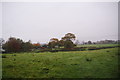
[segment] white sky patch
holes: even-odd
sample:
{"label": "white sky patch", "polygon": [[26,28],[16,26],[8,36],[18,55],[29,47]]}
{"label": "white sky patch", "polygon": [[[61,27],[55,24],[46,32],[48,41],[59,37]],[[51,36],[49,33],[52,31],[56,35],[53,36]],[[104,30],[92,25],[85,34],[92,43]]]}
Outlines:
{"label": "white sky patch", "polygon": [[0,1],[0,38],[2,38],[2,3]]}
{"label": "white sky patch", "polygon": [[1,2],[119,2],[119,0],[1,0]]}
{"label": "white sky patch", "polygon": [[2,7],[3,11],[2,14],[3,12],[3,38],[6,40],[11,36],[20,38],[24,40],[29,40],[29,39],[33,42],[49,42],[50,38],[54,38],[54,37],[59,39],[65,35],[66,33],[70,32],[75,34],[78,40],[85,41],[91,40],[94,41],[104,39],[112,39],[116,40],[118,37],[118,3],[116,2],[88,2],[70,3],[62,2],[64,3],[54,2],[44,2],[46,3],[38,2],[18,2],[20,3],[12,2],[4,2]]}

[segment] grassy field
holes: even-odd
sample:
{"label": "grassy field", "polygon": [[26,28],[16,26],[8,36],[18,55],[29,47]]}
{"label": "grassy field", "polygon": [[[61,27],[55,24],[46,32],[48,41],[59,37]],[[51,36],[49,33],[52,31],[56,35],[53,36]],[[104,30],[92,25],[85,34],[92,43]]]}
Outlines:
{"label": "grassy field", "polygon": [[18,53],[8,54],[3,54],[2,63],[3,70],[2,73],[2,77],[5,78],[117,78],[118,76],[118,48],[111,48],[109,49],[105,49],[89,51],[77,51],[59,52],[52,53],[50,52],[38,53],[32,54],[34,53],[22,53],[16,54]]}
{"label": "grassy field", "polygon": [[114,46],[118,46],[118,44],[93,44],[89,45],[91,44],[88,44],[84,45],[78,45],[78,47],[109,47]]}

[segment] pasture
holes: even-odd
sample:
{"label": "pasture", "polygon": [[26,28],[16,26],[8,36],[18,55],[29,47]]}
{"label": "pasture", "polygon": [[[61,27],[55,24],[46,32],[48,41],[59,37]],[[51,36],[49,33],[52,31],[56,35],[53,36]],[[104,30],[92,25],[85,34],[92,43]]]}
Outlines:
{"label": "pasture", "polygon": [[118,76],[118,48],[109,48],[107,49],[96,50],[86,51],[76,51],[58,52],[53,52],[55,53],[50,52],[32,53],[34,52],[26,53],[19,53],[3,54],[2,57],[2,77],[5,78],[117,78]]}
{"label": "pasture", "polygon": [[112,46],[118,46],[118,44],[86,44],[84,45],[79,45],[76,47],[112,47],[110,46],[114,47]]}

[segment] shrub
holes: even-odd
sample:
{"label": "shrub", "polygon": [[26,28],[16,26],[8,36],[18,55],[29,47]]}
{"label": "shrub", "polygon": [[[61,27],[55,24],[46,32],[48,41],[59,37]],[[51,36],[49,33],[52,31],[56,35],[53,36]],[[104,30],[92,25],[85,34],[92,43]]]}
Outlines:
{"label": "shrub", "polygon": [[2,55],[2,58],[7,58],[6,55]]}
{"label": "shrub", "polygon": [[89,47],[88,50],[97,50],[97,48],[95,47]]}

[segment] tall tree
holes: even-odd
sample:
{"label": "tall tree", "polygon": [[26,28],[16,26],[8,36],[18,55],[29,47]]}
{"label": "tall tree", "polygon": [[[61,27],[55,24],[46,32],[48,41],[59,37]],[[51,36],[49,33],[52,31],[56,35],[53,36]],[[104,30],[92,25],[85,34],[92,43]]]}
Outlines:
{"label": "tall tree", "polygon": [[58,47],[59,43],[58,45],[59,40],[56,38],[51,38],[48,44],[49,48],[53,48]]}
{"label": "tall tree", "polygon": [[66,41],[67,40],[72,40],[70,41],[75,40],[76,37],[75,36],[73,33],[68,33],[64,35],[66,36],[62,37],[62,40]]}
{"label": "tall tree", "polygon": [[13,37],[10,37],[7,42],[3,45],[3,47],[6,51],[7,52],[20,52],[22,47],[21,46],[21,41],[20,40]]}
{"label": "tall tree", "polygon": [[75,41],[76,36],[72,33],[69,33],[65,34],[64,38],[63,36],[61,40],[63,41],[63,44],[65,48],[73,48],[75,46],[73,42],[74,39]]}
{"label": "tall tree", "polygon": [[24,42],[20,39],[19,38],[17,39],[13,37],[11,37],[8,39],[9,40],[5,42],[7,43],[3,44],[3,50],[4,48],[6,52],[16,52],[29,51],[32,49],[32,45],[30,41],[26,42]]}

